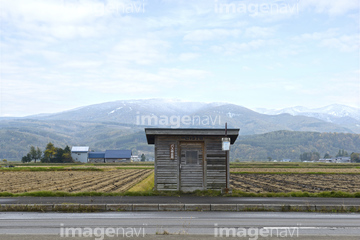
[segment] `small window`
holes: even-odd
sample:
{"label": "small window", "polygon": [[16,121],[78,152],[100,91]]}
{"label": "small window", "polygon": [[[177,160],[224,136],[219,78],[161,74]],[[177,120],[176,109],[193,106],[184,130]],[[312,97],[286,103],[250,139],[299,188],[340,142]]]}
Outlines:
{"label": "small window", "polygon": [[198,164],[198,151],[186,151],[186,164]]}

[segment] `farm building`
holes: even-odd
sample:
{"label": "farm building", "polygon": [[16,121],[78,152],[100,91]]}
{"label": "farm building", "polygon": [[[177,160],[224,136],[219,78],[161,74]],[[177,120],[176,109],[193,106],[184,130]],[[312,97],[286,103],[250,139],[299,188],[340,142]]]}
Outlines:
{"label": "farm building", "polygon": [[105,152],[89,152],[88,155],[88,162],[95,163],[104,163],[105,161]]}
{"label": "farm building", "polygon": [[[223,150],[223,140],[225,133],[225,129],[189,129],[147,128],[145,130],[148,144],[155,144],[155,181],[154,185],[157,190],[182,191],[186,192],[190,191],[211,189],[220,190],[229,189],[229,152]],[[227,129],[227,137],[232,145],[236,140],[239,133],[239,129]]]}
{"label": "farm building", "polygon": [[337,157],[335,160],[336,163],[351,163],[351,158],[349,157]]}
{"label": "farm building", "polygon": [[73,146],[71,150],[71,156],[73,159],[73,160],[78,162],[82,162],[86,163],[88,161],[88,157],[89,147],[87,146]]}
{"label": "farm building", "polygon": [[106,163],[113,162],[111,163],[120,162],[130,162],[131,160],[132,155],[132,151],[130,150],[106,150],[105,153],[105,161]]}

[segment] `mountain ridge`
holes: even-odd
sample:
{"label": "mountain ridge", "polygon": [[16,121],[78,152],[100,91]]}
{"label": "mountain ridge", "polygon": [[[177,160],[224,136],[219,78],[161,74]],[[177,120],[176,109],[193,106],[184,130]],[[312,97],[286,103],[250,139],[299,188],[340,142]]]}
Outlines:
{"label": "mountain ridge", "polygon": [[[299,106],[278,110],[255,109],[253,110],[239,105],[223,102],[213,102],[209,103],[203,102],[184,101],[176,99],[166,99],[157,98],[153,99],[145,99],[121,100],[96,104],[76,108],[57,113],[49,114],[40,114],[19,118],[3,118],[0,120],[33,119],[47,121],[53,120],[102,122],[114,122],[133,125],[138,125],[164,127],[223,127],[226,121],[230,127],[240,127],[245,130],[242,134],[256,134],[279,130],[334,132],[360,133],[360,114],[357,118],[358,109],[342,105],[331,105],[321,108],[315,109],[311,109]],[[190,126],[184,122],[173,124],[170,122],[184,118],[192,118],[193,122]],[[213,124],[206,122],[206,118],[217,119]],[[195,124],[194,119],[196,116],[203,117]],[[168,124],[159,124],[164,122]]]}
{"label": "mountain ridge", "polygon": [[[240,128],[240,136],[250,136],[256,134],[263,134],[276,131],[313,132],[360,133],[359,129],[353,126],[360,123],[355,119],[348,117],[340,118],[346,122],[342,124],[337,124],[312,117],[302,116],[293,116],[287,113],[272,115],[262,114],[242,106],[228,103],[212,103],[169,101],[164,101],[160,99],[150,100],[123,100],[86,106],[54,114],[48,114],[34,115],[30,117],[1,119],[0,124],[0,158],[19,159],[28,152],[31,145],[44,147],[48,141],[63,147],[67,145],[86,145],[91,146],[93,150],[113,149],[126,148],[151,154],[153,149],[143,140],[145,135],[143,131],[145,127],[170,127],[203,128],[224,128],[226,122],[229,128]],[[136,137],[134,142],[127,142],[135,133]],[[349,126],[349,118],[354,124]],[[139,122],[143,116],[146,121]]]}

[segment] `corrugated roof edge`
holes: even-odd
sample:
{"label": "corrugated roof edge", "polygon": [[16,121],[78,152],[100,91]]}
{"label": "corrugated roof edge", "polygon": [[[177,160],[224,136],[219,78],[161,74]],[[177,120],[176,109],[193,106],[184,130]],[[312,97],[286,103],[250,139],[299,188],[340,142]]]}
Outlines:
{"label": "corrugated roof edge", "polygon": [[[225,129],[223,128],[145,128],[145,132],[147,139],[148,144],[154,144],[155,140],[155,135],[173,135],[171,136],[178,135],[188,135],[209,136],[225,136]],[[239,134],[240,129],[229,128],[228,127],[227,132],[228,138],[229,136],[231,140],[231,144],[233,144],[236,140]]]}

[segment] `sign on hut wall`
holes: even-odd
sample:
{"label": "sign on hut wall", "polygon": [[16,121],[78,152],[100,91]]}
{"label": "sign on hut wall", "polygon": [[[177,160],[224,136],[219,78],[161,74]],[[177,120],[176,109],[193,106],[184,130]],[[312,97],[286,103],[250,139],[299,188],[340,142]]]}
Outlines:
{"label": "sign on hut wall", "polygon": [[173,160],[175,159],[175,144],[170,144],[170,159]]}

